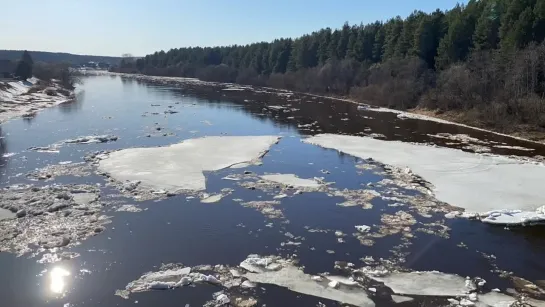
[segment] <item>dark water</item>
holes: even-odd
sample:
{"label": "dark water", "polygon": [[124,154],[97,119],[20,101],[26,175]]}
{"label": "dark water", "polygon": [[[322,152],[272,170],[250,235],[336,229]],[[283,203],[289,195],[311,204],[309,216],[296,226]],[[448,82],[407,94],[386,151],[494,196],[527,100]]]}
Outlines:
{"label": "dark water", "polygon": [[[188,200],[182,195],[159,201],[133,202],[136,206],[149,209],[139,213],[107,212],[113,219],[104,232],[68,250],[82,254],[77,258],[52,264],[36,263],[37,258],[0,253],[0,306],[136,306],[169,306],[201,306],[218,288],[205,285],[174,290],[132,294],[129,301],[113,295],[116,289],[123,289],[127,283],[165,263],[237,265],[250,254],[296,255],[308,273],[334,272],[334,261],[348,261],[362,267],[361,257],[389,258],[393,256],[391,249],[402,241],[398,235],[378,239],[373,247],[362,246],[356,238],[348,235],[344,244],[338,244],[333,231],[339,230],[351,235],[355,225],[379,225],[381,214],[397,212],[381,200],[374,200],[371,211],[355,207],[346,208],[335,206],[344,199],[319,193],[307,193],[282,200],[281,207],[290,224],[284,224],[279,220],[269,220],[253,209],[243,207],[232,199],[240,198],[246,201],[271,199],[266,193],[239,188],[235,183],[220,179],[234,170],[224,170],[207,174],[207,192],[217,192],[226,187],[235,189],[234,193],[217,204],[203,204],[196,200]],[[464,128],[417,120],[399,120],[394,114],[357,111],[354,104],[300,95],[287,98],[276,94],[247,91],[222,91],[217,88],[180,87],[149,83],[111,76],[88,77],[76,102],[42,111],[32,120],[15,119],[1,126],[0,153],[0,186],[29,182],[23,175],[32,170],[63,161],[81,162],[86,153],[100,150],[167,145],[189,138],[213,135],[282,135],[282,139],[263,159],[263,165],[245,168],[258,173],[294,173],[303,178],[324,176],[319,170],[326,169],[332,172],[325,178],[337,188],[360,189],[367,183],[380,181],[382,177],[368,171],[359,174],[354,165],[359,159],[300,142],[301,136],[322,133],[364,134],[379,133],[391,139],[415,142],[435,142],[442,146],[446,141],[426,136],[442,132],[468,134],[476,138],[535,149],[530,155],[545,154],[545,147]],[[490,288],[506,289],[512,285],[492,272],[491,262],[480,253],[495,254],[498,267],[530,280],[545,279],[545,228],[507,230],[457,218],[446,222],[451,229],[449,240],[419,232],[405,252],[409,252],[405,266],[415,270],[435,270],[467,276],[479,276],[486,279]],[[334,307],[336,303],[291,292],[278,287],[266,286],[266,292],[259,296],[260,303],[270,306],[315,306],[320,301]],[[90,134],[114,134],[121,138],[113,143],[63,146],[58,154],[27,151],[28,147],[49,145],[62,140]],[[62,295],[52,293],[48,272],[59,266],[69,272]],[[60,183],[106,183],[102,177],[93,175],[85,178],[60,177],[55,180]],[[285,231],[305,238],[301,247],[280,246],[286,240]],[[516,150],[494,149],[495,154],[530,154]],[[295,109],[289,112],[265,107],[277,105]],[[308,232],[308,228],[334,230],[327,233]],[[389,306],[387,302],[377,299],[378,306]],[[179,112],[175,114],[163,114],[168,108]],[[114,192],[103,188],[102,197]],[[467,249],[458,247],[459,242],[465,242]],[[162,128],[160,135],[155,134],[157,125]],[[434,216],[425,222],[443,218]],[[311,128],[300,127],[315,122]],[[8,153],[16,153],[10,157],[1,157]],[[419,301],[402,305],[419,305]],[[274,224],[272,228],[264,226],[270,222]]]}

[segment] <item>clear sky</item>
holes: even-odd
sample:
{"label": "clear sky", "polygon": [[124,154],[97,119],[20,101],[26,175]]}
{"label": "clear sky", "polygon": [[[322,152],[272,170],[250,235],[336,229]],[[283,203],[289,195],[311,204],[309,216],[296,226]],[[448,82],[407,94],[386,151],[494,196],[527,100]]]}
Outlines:
{"label": "clear sky", "polygon": [[243,44],[259,41],[267,41],[281,37],[296,37],[324,27],[339,28],[346,20],[351,24],[366,23],[390,18],[398,15],[405,17],[415,9],[431,12],[437,8],[450,10],[459,1],[453,0],[264,0],[59,0],[0,0],[1,15],[0,20],[0,49],[20,49],[118,56],[125,53],[141,56],[160,50],[191,46],[205,46]]}

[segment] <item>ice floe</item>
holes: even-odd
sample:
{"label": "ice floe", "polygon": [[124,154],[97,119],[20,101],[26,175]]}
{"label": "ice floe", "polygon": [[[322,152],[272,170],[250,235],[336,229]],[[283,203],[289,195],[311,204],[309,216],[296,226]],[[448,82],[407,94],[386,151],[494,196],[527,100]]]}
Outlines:
{"label": "ice floe", "polygon": [[214,301],[205,306],[221,306],[230,302],[236,306],[254,306],[257,302],[253,299],[232,299],[238,289],[249,289],[254,288],[259,284],[270,284],[286,288],[292,291],[304,294],[332,300],[356,306],[367,307],[375,306],[374,302],[368,297],[365,290],[354,280],[339,276],[329,276],[325,278],[318,278],[304,273],[293,260],[284,259],[276,256],[268,256],[250,255],[236,267],[230,267],[222,265],[204,265],[192,267],[186,267],[180,264],[167,264],[162,266],[159,271],[146,273],[136,280],[128,283],[125,289],[116,291],[116,294],[127,299],[131,293],[147,291],[174,289],[194,284],[207,284],[220,287],[224,290],[214,294]]}
{"label": "ice floe", "polygon": [[545,166],[537,164],[527,163],[519,160],[501,156],[481,155],[453,149],[421,145],[396,141],[384,141],[371,138],[341,135],[321,134],[304,140],[304,142],[340,151],[363,159],[372,158],[381,162],[401,168],[409,167],[414,173],[422,177],[433,185],[432,189],[437,199],[458,207],[475,212],[485,212],[498,209],[504,209],[532,211],[541,206],[545,197],[545,191],[542,187],[542,178],[545,178]]}
{"label": "ice floe", "polygon": [[249,280],[256,283],[267,284],[273,284],[278,286],[287,288],[292,291],[300,293],[333,300],[352,305],[365,307],[376,305],[367,296],[366,292],[360,286],[350,287],[341,284],[336,280],[325,282],[320,282],[313,280],[311,275],[306,274],[291,262],[277,257],[262,257],[255,255],[251,255],[241,263],[241,267],[251,269],[244,276]]}
{"label": "ice floe", "polygon": [[293,174],[272,174],[268,175],[264,175],[260,177],[265,180],[280,183],[289,186],[297,187],[314,188],[319,188],[324,184],[315,179],[306,179],[300,178]]}
{"label": "ice floe", "polygon": [[403,272],[393,273],[383,276],[379,276],[367,275],[372,279],[383,283],[392,290],[395,294],[408,295],[439,296],[445,296],[449,297],[462,296],[466,295],[468,291],[473,289],[466,286],[466,278],[456,275],[443,273],[434,271],[428,272]]}
{"label": "ice floe", "polygon": [[99,170],[107,173],[119,182],[130,181],[139,181],[141,186],[155,190],[162,190],[175,193],[188,190],[197,191],[206,189],[203,171],[214,171],[229,167],[238,163],[255,161],[267,152],[269,148],[280,139],[276,136],[218,136],[186,140],[180,143],[165,147],[147,148],[133,148],[112,152],[99,158],[98,165]]}
{"label": "ice floe", "polygon": [[101,214],[102,205],[99,201],[99,191],[97,187],[88,185],[53,185],[55,186],[15,188],[5,188],[0,191],[0,208],[7,209],[15,214],[17,218],[0,220],[0,251],[7,251],[21,254],[32,251],[36,248],[50,249],[55,248],[61,248],[85,239],[103,231],[104,225],[110,222],[108,217]]}

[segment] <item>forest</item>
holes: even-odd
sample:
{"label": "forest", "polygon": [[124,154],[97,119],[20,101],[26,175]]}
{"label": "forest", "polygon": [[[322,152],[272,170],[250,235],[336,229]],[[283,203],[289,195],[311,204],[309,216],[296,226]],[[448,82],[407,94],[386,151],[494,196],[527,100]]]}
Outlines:
{"label": "forest", "polygon": [[449,10],[429,12],[415,11],[405,18],[398,17],[366,24],[350,25],[346,23],[337,29],[325,28],[297,38],[280,38],[273,41],[231,46],[180,48],[156,52],[139,59],[126,58],[121,61],[117,71],[167,76],[194,77],[204,80],[266,86],[332,96],[348,97],[359,102],[399,109],[417,109],[433,110],[437,116],[452,117],[456,120],[507,132],[545,130],[545,0],[471,0],[466,4],[459,4]]}
{"label": "forest", "polygon": [[[67,63],[73,65],[84,64],[90,62],[90,61],[107,63],[113,65],[118,64],[121,59],[120,57],[99,56],[87,55],[80,55],[67,53],[55,52],[34,51],[30,51],[34,60],[37,62],[52,63]],[[23,50],[0,50],[0,59],[5,59],[15,61],[20,59],[24,52]]]}

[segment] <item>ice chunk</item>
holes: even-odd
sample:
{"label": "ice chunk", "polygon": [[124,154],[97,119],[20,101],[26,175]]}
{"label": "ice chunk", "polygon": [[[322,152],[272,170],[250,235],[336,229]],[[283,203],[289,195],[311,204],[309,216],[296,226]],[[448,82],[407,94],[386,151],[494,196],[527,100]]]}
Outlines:
{"label": "ice chunk", "polygon": [[208,195],[202,199],[201,198],[201,203],[214,203],[220,201],[223,197],[223,195],[221,194],[215,194],[210,196]]}
{"label": "ice chunk", "polygon": [[158,290],[162,290],[172,288],[176,286],[176,283],[172,282],[153,281],[147,284],[147,285],[149,289]]}
{"label": "ice chunk", "polygon": [[382,277],[366,274],[372,279],[383,283],[392,290],[395,294],[410,295],[437,296],[455,296],[464,295],[468,289],[466,287],[464,278],[457,275],[447,274],[435,271],[430,271],[428,272],[416,272],[404,273],[406,272],[392,273]]}
{"label": "ice chunk", "polygon": [[[258,273],[247,273],[243,276],[252,282],[268,284],[273,284],[281,287],[285,287],[293,291],[300,293],[337,301],[344,303],[362,307],[370,307],[375,306],[372,300],[369,299],[365,291],[360,287],[350,287],[342,286],[337,282],[331,280],[330,284],[340,288],[337,289],[324,285],[312,279],[312,276],[305,273],[286,260],[278,259],[274,257],[260,257],[255,255],[251,255],[247,258],[254,259],[250,262],[255,263],[257,259],[267,259],[267,263],[271,261],[280,266],[278,270],[265,270],[261,268]],[[249,264],[246,260],[242,264]],[[270,267],[271,263],[266,265]]]}
{"label": "ice chunk", "polygon": [[409,167],[415,173],[432,184],[436,198],[449,204],[475,212],[485,212],[497,209],[503,209],[533,211],[540,206],[545,198],[545,189],[543,189],[542,178],[545,178],[545,166],[528,163],[519,160],[501,156],[485,155],[476,154],[454,149],[421,145],[396,141],[384,141],[371,138],[342,135],[321,134],[303,140],[307,143],[337,150],[363,159],[372,158],[386,164],[402,168]]}
{"label": "ice chunk", "polygon": [[269,147],[276,143],[280,138],[276,136],[217,136],[186,140],[181,143],[171,145],[166,147],[144,148],[130,148],[110,153],[107,157],[99,161],[99,170],[108,173],[115,179],[121,182],[134,180],[141,181],[141,185],[154,190],[165,190],[169,192],[178,192],[186,190],[205,190],[205,178],[202,171],[214,171],[227,168],[234,164],[256,160],[268,151]]}
{"label": "ice chunk", "polygon": [[495,211],[491,211],[483,215],[486,216],[480,220],[483,222],[491,224],[510,225],[524,225],[545,224],[545,215],[537,210],[532,212],[528,211],[514,210],[497,210]]}
{"label": "ice chunk", "polygon": [[487,305],[485,306],[500,307],[508,307],[512,306],[516,299],[507,295],[500,293],[494,292],[490,292],[488,293],[479,295],[479,306],[481,306],[481,303]]}
{"label": "ice chunk", "polygon": [[216,299],[217,304],[221,305],[225,305],[230,303],[230,299],[226,294],[222,293],[217,296]]}
{"label": "ice chunk", "polygon": [[414,300],[414,299],[410,297],[395,295],[395,294],[391,296],[393,301],[396,303],[401,303],[410,301]]}
{"label": "ice chunk", "polygon": [[0,221],[6,219],[11,219],[16,217],[16,214],[7,209],[1,208],[0,209]]}
{"label": "ice chunk", "polygon": [[336,276],[326,276],[327,279],[331,281],[334,281],[341,284],[349,286],[356,286],[359,284],[350,277]]}
{"label": "ice chunk", "polygon": [[257,286],[253,283],[247,280],[244,280],[246,281],[242,282],[240,286],[243,288],[253,288]]}
{"label": "ice chunk", "polygon": [[369,231],[371,228],[370,226],[364,225],[359,225],[354,227],[358,230],[357,231],[362,233],[369,232]]}
{"label": "ice chunk", "polygon": [[118,137],[113,135],[91,135],[93,136],[88,136],[78,137],[74,139],[70,139],[63,141],[64,143],[69,144],[81,144],[100,143],[104,143],[113,141],[117,141]]}
{"label": "ice chunk", "polygon": [[318,188],[323,185],[314,179],[304,179],[300,178],[293,174],[273,174],[271,175],[264,175],[260,177],[263,179],[269,181],[280,183],[288,186],[299,187],[314,188]]}

